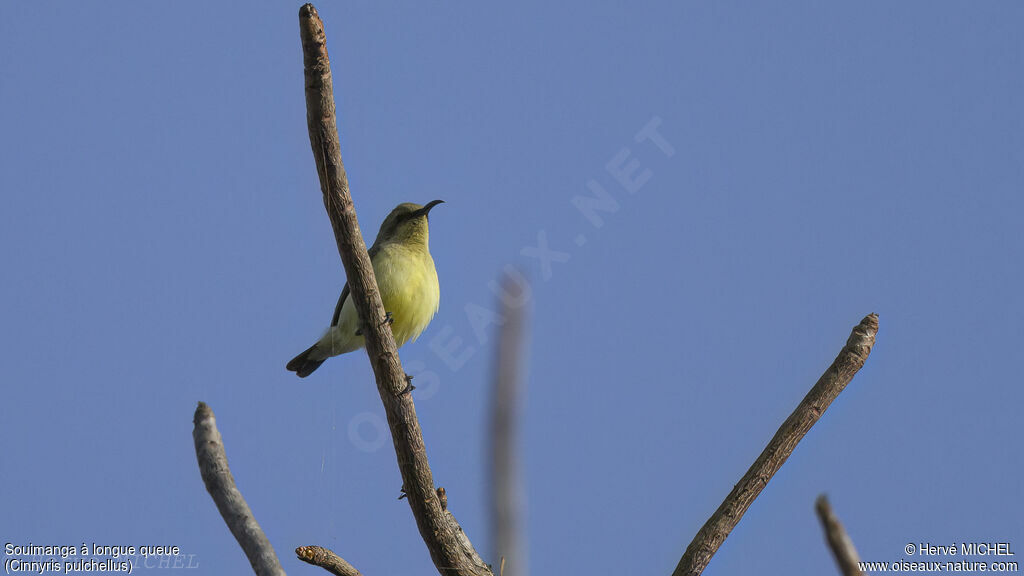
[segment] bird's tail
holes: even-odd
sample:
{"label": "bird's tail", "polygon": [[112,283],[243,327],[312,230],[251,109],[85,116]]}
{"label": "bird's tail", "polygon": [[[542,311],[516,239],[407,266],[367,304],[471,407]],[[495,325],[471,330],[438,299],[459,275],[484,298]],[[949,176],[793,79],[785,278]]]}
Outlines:
{"label": "bird's tail", "polygon": [[317,350],[317,345],[315,344],[295,357],[286,365],[286,369],[297,373],[300,378],[304,378],[314,371],[324,362],[326,358],[318,358],[320,355]]}

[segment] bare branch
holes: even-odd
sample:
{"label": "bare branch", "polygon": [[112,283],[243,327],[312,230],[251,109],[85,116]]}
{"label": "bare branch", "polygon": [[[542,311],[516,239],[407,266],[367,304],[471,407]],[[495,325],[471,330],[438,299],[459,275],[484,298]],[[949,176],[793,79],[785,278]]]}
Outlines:
{"label": "bare branch", "polygon": [[310,564],[318,566],[337,576],[362,576],[362,574],[350,564],[330,550],[319,546],[305,546],[297,547],[295,551],[299,559]]}
{"label": "bare branch", "polygon": [[385,315],[372,267],[358,224],[341,156],[336,121],[332,78],[323,24],[315,8],[307,3],[299,11],[300,29],[304,60],[308,131],[321,185],[324,203],[334,231],[354,305],[362,322],[362,332],[390,429],[405,490],[420,533],[429,550],[434,563],[441,574],[490,575],[491,571],[479,556],[450,512],[443,508],[436,492],[411,394],[406,392],[407,383]]}
{"label": "bare branch", "polygon": [[860,559],[854,546],[845,529],[834,512],[826,496],[822,494],[816,499],[815,508],[822,525],[830,549],[843,576],[862,576],[863,572],[859,569]]}
{"label": "bare branch", "polygon": [[202,478],[223,519],[247,556],[257,576],[284,576],[284,571],[276,554],[237,487],[230,471],[221,435],[217,428],[213,411],[203,401],[199,403],[194,415],[194,428],[193,433],[195,449]]}
{"label": "bare branch", "polygon": [[701,574],[715,553],[752,503],[793,451],[799,442],[864,364],[873,346],[878,328],[878,316],[870,313],[856,326],[846,344],[835,360],[779,429],[763,451],[719,507],[699,531],[687,548],[672,576],[695,576]]}
{"label": "bare branch", "polygon": [[518,431],[522,398],[522,371],[525,343],[525,302],[512,300],[507,294],[524,290],[523,286],[515,287],[510,276],[504,274],[501,316],[504,320],[499,337],[495,370],[491,420],[491,514],[493,546],[493,558],[502,558],[505,576],[524,576],[528,575],[522,515],[523,505],[523,492],[518,445]]}

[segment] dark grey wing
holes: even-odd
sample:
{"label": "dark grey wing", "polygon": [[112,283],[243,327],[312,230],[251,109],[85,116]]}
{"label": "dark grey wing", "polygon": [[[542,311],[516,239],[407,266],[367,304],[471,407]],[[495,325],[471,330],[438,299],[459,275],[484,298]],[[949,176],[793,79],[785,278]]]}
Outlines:
{"label": "dark grey wing", "polygon": [[337,326],[339,321],[340,316],[343,306],[349,295],[349,287],[347,283],[344,286],[336,306],[332,319],[331,323],[331,327]]}
{"label": "dark grey wing", "polygon": [[[331,327],[337,326],[343,306],[349,295],[349,287],[346,281],[332,317]],[[376,242],[367,250],[372,263],[374,257],[379,251],[379,247]]]}

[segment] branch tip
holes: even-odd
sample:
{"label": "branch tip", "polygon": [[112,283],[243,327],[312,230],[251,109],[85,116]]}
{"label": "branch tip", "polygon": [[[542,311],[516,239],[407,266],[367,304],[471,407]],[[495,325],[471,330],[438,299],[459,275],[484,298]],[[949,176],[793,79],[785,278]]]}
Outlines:
{"label": "branch tip", "polygon": [[873,313],[865,317],[852,331],[846,343],[833,362],[781,426],[756,460],[718,508],[701,528],[688,546],[672,576],[696,576],[702,573],[713,556],[759,494],[792,453],[799,442],[820,418],[831,403],[842,391],[865,363],[874,343],[878,327],[878,315]]}
{"label": "branch tip", "polygon": [[299,546],[295,551],[298,559],[309,564],[321,567],[329,572],[338,576],[363,576],[356,568],[329,549],[318,546]]}
{"label": "branch tip", "polygon": [[835,514],[825,494],[820,494],[815,502],[815,509],[825,534],[826,541],[843,576],[859,576],[863,574],[860,569],[860,558],[847,532]]}
{"label": "branch tip", "polygon": [[212,409],[203,401],[199,401],[194,414],[193,422],[194,426],[198,426],[200,421],[205,419],[214,417]]}
{"label": "branch tip", "polygon": [[256,574],[260,576],[283,576],[284,572],[274,550],[255,518],[241,493],[237,488],[229,468],[222,437],[217,428],[213,411],[207,404],[199,401],[194,416],[193,440],[198,464],[204,484],[229,529],[245,553]]}

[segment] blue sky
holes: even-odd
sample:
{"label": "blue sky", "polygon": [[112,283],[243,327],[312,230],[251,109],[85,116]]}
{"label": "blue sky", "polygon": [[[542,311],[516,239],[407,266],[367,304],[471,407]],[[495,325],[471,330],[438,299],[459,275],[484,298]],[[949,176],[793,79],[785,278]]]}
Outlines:
{"label": "blue sky", "polygon": [[[370,235],[398,202],[445,199],[431,216],[431,245],[443,288],[439,314],[420,340],[400,350],[405,366],[421,375],[417,406],[436,480],[477,548],[488,555],[484,432],[495,330],[475,331],[466,311],[496,306],[489,284],[510,264],[531,277],[529,378],[523,426],[532,573],[664,574],[868,312],[880,314],[881,332],[868,363],[768,486],[710,564],[707,574],[827,572],[834,569],[812,509],[815,496],[827,492],[865,560],[900,561],[907,542],[1007,541],[1024,548],[1019,350],[1024,339],[1022,248],[1024,8],[1012,2],[796,3],[561,3],[529,3],[513,5],[321,4],[333,66],[343,152],[362,228]],[[306,131],[296,4],[60,3],[0,4],[0,181],[6,199],[0,217],[3,376],[0,541],[14,543],[176,545],[196,558],[199,573],[244,573],[249,567],[202,486],[191,443],[192,413],[199,399],[214,408],[236,480],[289,572],[313,571],[290,552],[305,543],[331,547],[367,574],[433,573],[407,505],[396,500],[401,483],[390,442],[378,435],[383,413],[364,354],[341,357],[300,382],[283,365],[325,329],[344,278],[321,200]],[[576,208],[573,197],[592,196],[592,180],[616,201],[597,227]],[[630,195],[607,168],[624,158],[649,178]],[[546,272],[530,251],[541,238],[562,257]],[[653,120],[674,154],[634,136]],[[453,345],[465,359],[454,368],[430,342]]]}

